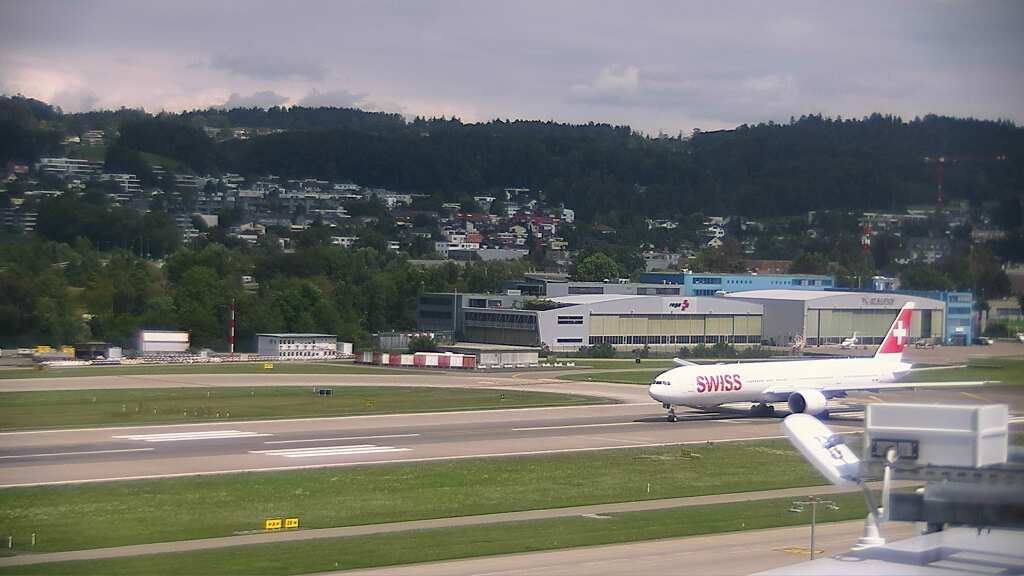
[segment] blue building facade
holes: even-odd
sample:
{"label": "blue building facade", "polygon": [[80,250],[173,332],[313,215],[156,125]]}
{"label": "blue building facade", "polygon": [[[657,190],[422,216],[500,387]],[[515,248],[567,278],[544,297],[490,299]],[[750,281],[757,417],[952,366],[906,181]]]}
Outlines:
{"label": "blue building facade", "polygon": [[943,344],[950,345],[965,345],[972,344],[974,336],[973,323],[974,296],[972,292],[950,291],[925,291],[895,290],[894,293],[917,296],[943,301],[946,305],[945,314],[946,318],[944,340]]}
{"label": "blue building facade", "polygon": [[640,282],[655,284],[671,284],[683,286],[683,296],[712,296],[720,292],[728,293],[755,290],[781,289],[798,290],[825,290],[834,288],[835,282],[834,277],[825,275],[783,274],[785,275],[769,274],[764,275],[729,273],[700,273],[682,272],[662,273],[645,273],[640,276]]}
{"label": "blue building facade", "polygon": [[[642,283],[679,285],[683,296],[712,296],[721,292],[730,293],[757,290],[815,290],[819,291],[836,290],[857,292],[857,289],[836,288],[834,277],[822,275],[784,274],[768,274],[762,275],[748,274],[674,272],[643,273],[640,278]],[[889,292],[938,300],[945,303],[943,341],[944,345],[971,345],[974,339],[973,312],[975,302],[973,293],[960,291],[926,291],[892,290],[892,283],[879,282],[880,277],[873,280],[873,290],[862,291]]]}

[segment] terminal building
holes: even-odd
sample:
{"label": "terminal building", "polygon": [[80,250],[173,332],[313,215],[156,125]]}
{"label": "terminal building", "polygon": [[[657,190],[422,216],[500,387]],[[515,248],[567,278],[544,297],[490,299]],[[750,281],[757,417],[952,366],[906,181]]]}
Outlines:
{"label": "terminal building", "polygon": [[454,330],[461,341],[519,346],[546,347],[553,351],[576,351],[581,347],[607,343],[622,351],[646,347],[655,350],[678,350],[681,346],[724,343],[739,345],[756,345],[762,342],[762,306],[754,303],[715,297],[691,297],[626,294],[580,294],[533,299],[522,295],[440,294],[421,295],[417,312],[418,330]]}

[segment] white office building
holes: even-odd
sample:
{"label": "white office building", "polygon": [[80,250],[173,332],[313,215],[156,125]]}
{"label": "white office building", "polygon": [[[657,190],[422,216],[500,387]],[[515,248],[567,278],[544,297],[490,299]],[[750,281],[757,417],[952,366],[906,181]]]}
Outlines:
{"label": "white office building", "polygon": [[277,357],[283,360],[296,360],[326,358],[335,358],[338,354],[338,344],[336,335],[303,333],[266,333],[257,335],[257,346],[258,354],[262,356]]}

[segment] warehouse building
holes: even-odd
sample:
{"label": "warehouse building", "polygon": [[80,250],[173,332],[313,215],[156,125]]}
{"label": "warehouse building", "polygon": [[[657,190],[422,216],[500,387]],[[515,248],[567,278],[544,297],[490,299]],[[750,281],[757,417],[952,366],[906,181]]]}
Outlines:
{"label": "warehouse building", "polygon": [[856,332],[860,343],[867,345],[876,345],[880,343],[900,308],[908,301],[914,301],[916,305],[910,329],[909,341],[913,343],[923,338],[942,343],[946,332],[945,303],[941,300],[897,293],[785,290],[759,290],[728,294],[725,299],[757,304],[763,307],[763,338],[766,344],[782,346],[789,345],[801,338],[807,347],[838,344]]}
{"label": "warehouse building", "polygon": [[136,339],[136,349],[140,355],[165,354],[177,354],[186,352],[190,345],[190,333],[186,331],[148,330],[143,329],[138,331]]}
{"label": "warehouse building", "polygon": [[333,358],[337,356],[338,350],[337,337],[333,335],[302,333],[266,333],[257,335],[257,348],[259,356],[278,357],[284,359],[304,359]]}
{"label": "warehouse building", "polygon": [[553,351],[577,351],[580,347],[606,343],[622,351],[645,347],[657,350],[675,350],[684,345],[727,343],[741,345],[759,344],[762,340],[761,327],[762,307],[758,304],[713,297],[692,297],[622,294],[583,294],[535,299],[520,295],[464,294],[423,294],[417,316],[420,330],[429,330],[444,326],[455,330],[460,341],[526,347],[544,346]]}

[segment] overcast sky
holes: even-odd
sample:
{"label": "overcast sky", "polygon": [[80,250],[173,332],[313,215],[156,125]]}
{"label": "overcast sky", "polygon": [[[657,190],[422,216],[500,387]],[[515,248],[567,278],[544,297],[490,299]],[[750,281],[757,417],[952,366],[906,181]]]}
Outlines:
{"label": "overcast sky", "polygon": [[812,113],[858,117],[876,111],[911,117],[928,113],[1008,119],[1024,125],[1024,2],[1013,0],[897,2],[653,1],[315,1],[288,2],[0,0],[0,93],[22,93],[74,111],[125,106],[174,111],[212,106],[332,105],[398,112],[410,116],[457,115],[465,121],[485,121],[496,117],[627,124],[650,133],[716,129]]}

